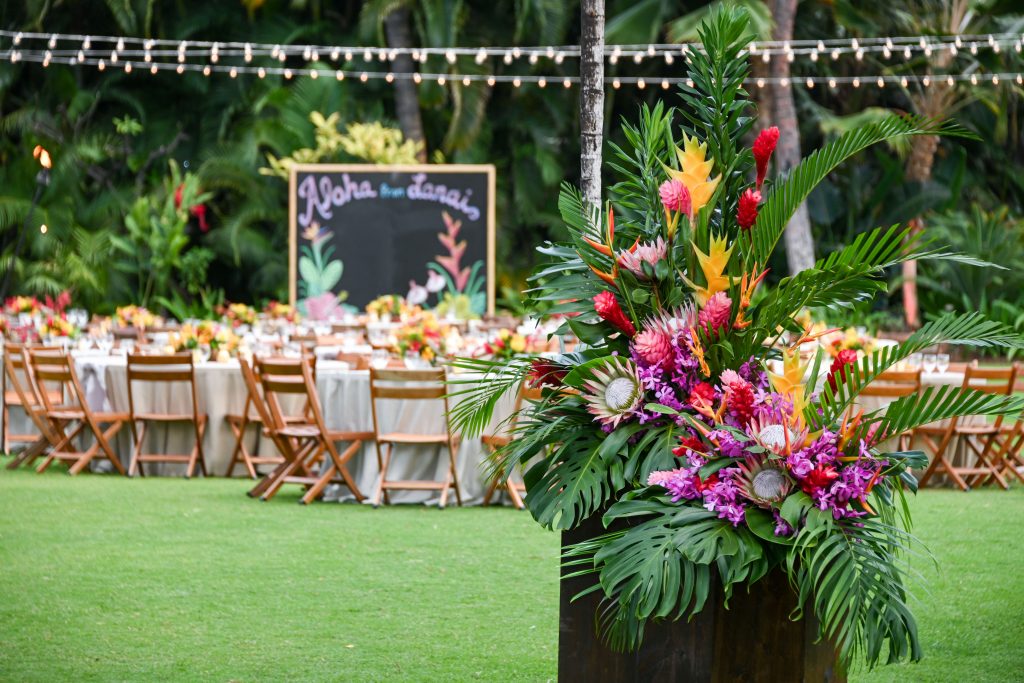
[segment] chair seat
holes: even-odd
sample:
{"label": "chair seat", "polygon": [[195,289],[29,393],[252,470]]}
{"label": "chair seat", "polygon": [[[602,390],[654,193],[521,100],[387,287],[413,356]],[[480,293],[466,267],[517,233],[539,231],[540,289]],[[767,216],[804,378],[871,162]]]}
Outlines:
{"label": "chair seat", "polygon": [[424,444],[444,444],[448,442],[448,436],[444,434],[435,435],[431,435],[400,433],[387,433],[379,435],[379,441],[382,443]]}
{"label": "chair seat", "polygon": [[56,409],[49,411],[44,411],[44,413],[49,419],[64,420],[80,420],[84,419],[84,411],[79,409],[71,408],[69,409]]}
{"label": "chair seat", "polygon": [[481,435],[481,442],[485,445],[497,448],[503,447],[509,444],[511,441],[510,437],[500,435]]}
{"label": "chair seat", "polygon": [[115,412],[93,412],[92,414],[94,419],[98,422],[104,423],[111,422],[124,422],[129,420],[131,416],[127,413]]}
{"label": "chair seat", "polygon": [[339,430],[328,430],[327,434],[330,439],[335,442],[342,441],[368,441],[372,442],[376,437],[374,432],[343,431]]}
{"label": "chair seat", "polygon": [[309,438],[319,436],[320,432],[318,427],[314,425],[289,425],[277,431],[277,433],[283,436],[295,438]]}

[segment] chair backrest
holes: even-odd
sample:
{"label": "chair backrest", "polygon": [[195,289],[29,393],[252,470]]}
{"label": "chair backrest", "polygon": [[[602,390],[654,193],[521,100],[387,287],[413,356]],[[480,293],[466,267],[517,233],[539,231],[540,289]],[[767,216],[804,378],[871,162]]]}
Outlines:
{"label": "chair backrest", "polygon": [[318,336],[314,333],[309,333],[307,334],[294,334],[289,337],[290,342],[301,346],[304,348],[311,348],[316,346],[318,342]]}
{"label": "chair backrest", "polygon": [[254,407],[262,423],[270,429],[274,424],[272,416],[261,389],[261,379],[257,367],[257,359],[253,359],[253,365],[243,358],[239,358],[240,369],[247,392],[245,406],[241,414],[248,417],[250,408]]}
{"label": "chair backrest", "polygon": [[364,354],[341,352],[336,355],[336,360],[344,362],[348,364],[352,370],[367,370],[370,366],[370,357]]}
{"label": "chair backrest", "polygon": [[133,390],[134,384],[138,382],[149,383],[187,383],[190,388],[191,407],[194,419],[198,420],[198,406],[193,355],[187,351],[173,354],[149,355],[134,353],[127,355],[127,381],[130,411],[133,422],[136,411]]}
{"label": "chair backrest", "polygon": [[2,379],[3,399],[6,404],[8,383],[13,387],[21,405],[28,407],[40,404],[34,381],[32,380],[30,367],[27,361],[27,346],[22,344],[8,343],[4,346],[3,360],[4,370]]}
{"label": "chair backrest", "polygon": [[[29,350],[29,357],[38,395],[45,410],[50,411],[58,409],[81,409],[84,395],[78,382],[73,361],[68,355],[56,350]],[[54,395],[63,397],[60,403],[55,403],[53,399]]]}
{"label": "chair backrest", "polygon": [[378,412],[378,400],[429,400],[438,401],[443,404],[442,420],[444,425],[444,432],[450,434],[448,418],[449,410],[446,385],[446,372],[444,368],[410,369],[370,368],[371,410],[375,433],[379,439],[382,433]]}
{"label": "chair backrest", "polygon": [[921,369],[903,371],[891,370],[883,372],[861,390],[860,395],[865,396],[888,397],[900,397],[919,393],[921,386]]}
{"label": "chair backrest", "polygon": [[998,395],[1008,395],[1013,392],[1019,364],[1015,363],[1008,367],[978,367],[976,362],[967,366],[965,373],[963,387]]}
{"label": "chair backrest", "polygon": [[316,389],[314,371],[315,357],[305,357],[300,359],[280,358],[269,358],[256,361],[263,389],[263,393],[270,415],[274,429],[282,429],[296,421],[287,416],[281,406],[279,395],[299,395],[305,398],[304,416],[308,418],[307,424],[314,424],[323,434],[327,433],[320,406],[319,397]]}

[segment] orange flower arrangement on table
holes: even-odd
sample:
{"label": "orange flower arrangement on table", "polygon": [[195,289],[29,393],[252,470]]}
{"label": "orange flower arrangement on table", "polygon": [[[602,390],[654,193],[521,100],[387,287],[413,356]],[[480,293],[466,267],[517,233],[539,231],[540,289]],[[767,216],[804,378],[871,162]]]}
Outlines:
{"label": "orange flower arrangement on table", "polygon": [[217,311],[232,327],[237,328],[243,325],[252,325],[257,322],[258,314],[255,308],[243,303],[231,303],[218,307]]}
{"label": "orange flower arrangement on table", "polygon": [[122,327],[132,327],[143,330],[161,326],[163,323],[163,319],[143,307],[134,305],[128,305],[116,308],[114,318],[115,326]]}

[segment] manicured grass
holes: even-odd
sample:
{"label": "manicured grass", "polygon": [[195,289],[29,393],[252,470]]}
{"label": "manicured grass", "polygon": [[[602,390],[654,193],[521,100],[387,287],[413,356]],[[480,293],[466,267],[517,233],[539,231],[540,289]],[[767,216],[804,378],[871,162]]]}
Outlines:
{"label": "manicured grass", "polygon": [[[209,680],[213,681],[330,680],[492,681],[554,679],[556,671],[558,538],[511,509],[370,508],[338,504],[296,505],[297,493],[286,491],[267,504],[245,498],[246,482],[221,480],[127,479],[108,476],[2,471],[0,484],[0,679],[14,681]],[[916,605],[926,661],[853,674],[852,681],[1010,681],[1024,671],[1020,626],[1024,621],[1024,489],[1010,491],[925,491],[914,503],[918,534],[936,555],[941,567],[922,566],[929,584]]]}

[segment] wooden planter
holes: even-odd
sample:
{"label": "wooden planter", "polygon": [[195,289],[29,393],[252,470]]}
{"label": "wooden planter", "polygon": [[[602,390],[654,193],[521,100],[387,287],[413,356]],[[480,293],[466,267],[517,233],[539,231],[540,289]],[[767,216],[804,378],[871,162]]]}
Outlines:
{"label": "wooden planter", "polygon": [[[838,667],[835,648],[828,642],[817,642],[817,620],[806,611],[804,620],[794,622],[788,617],[797,604],[797,598],[782,572],[774,572],[761,580],[748,592],[741,588],[735,588],[728,609],[724,608],[721,590],[713,580],[709,598],[702,612],[690,622],[685,620],[648,623],[643,644],[637,652],[617,653],[602,644],[595,630],[595,612],[601,597],[596,592],[572,603],[570,598],[592,584],[594,576],[562,580],[560,593],[559,655],[558,672],[560,681],[585,681],[589,683],[641,683],[656,682],[729,683],[741,681],[755,683],[845,683],[847,677]],[[603,530],[598,516],[593,516],[579,528],[562,534],[563,547],[600,534]]]}

